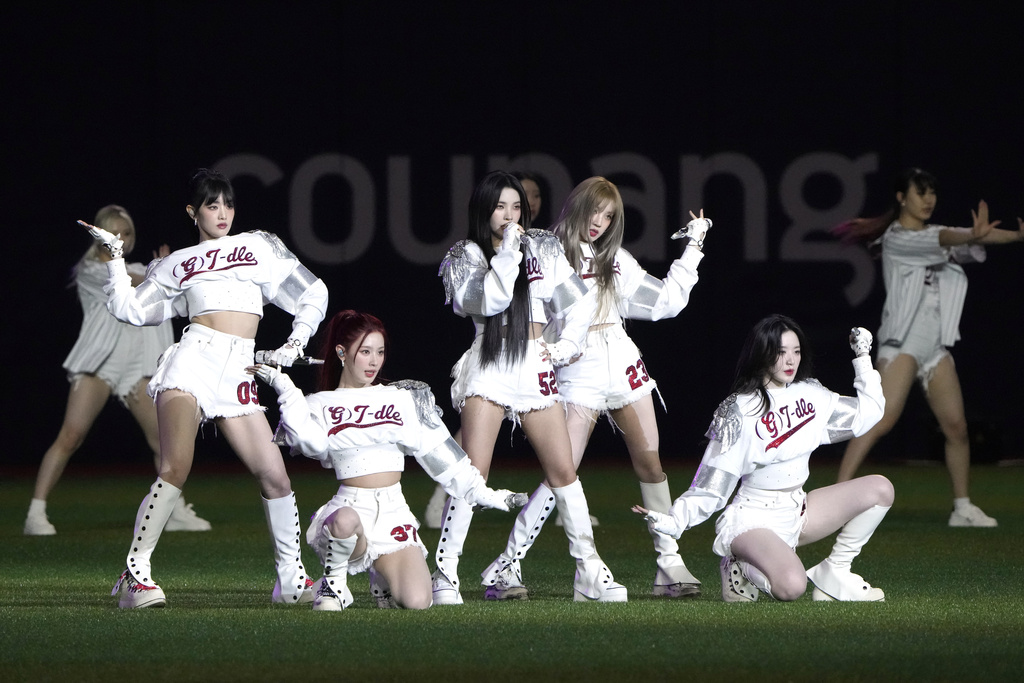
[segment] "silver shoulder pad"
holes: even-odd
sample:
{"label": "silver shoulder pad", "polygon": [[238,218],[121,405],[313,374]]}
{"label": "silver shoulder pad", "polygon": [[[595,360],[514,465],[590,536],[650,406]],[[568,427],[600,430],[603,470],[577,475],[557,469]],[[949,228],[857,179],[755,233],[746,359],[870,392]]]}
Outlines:
{"label": "silver shoulder pad", "polygon": [[441,420],[442,410],[436,405],[434,396],[428,384],[422,381],[406,379],[389,383],[388,386],[406,390],[412,395],[418,418],[421,423],[432,428],[444,426]]}
{"label": "silver shoulder pad", "polygon": [[561,254],[564,254],[564,249],[558,237],[553,233],[547,230],[541,229],[531,229],[525,233],[525,239],[529,242],[531,249],[538,258],[542,260],[542,265],[547,265]]}
{"label": "silver shoulder pad", "polygon": [[461,240],[451,247],[442,261],[438,273],[443,280],[446,296],[446,304],[450,303],[458,291],[468,278],[472,269],[471,257],[467,246],[474,243],[470,240]]}
{"label": "silver shoulder pad", "polygon": [[737,394],[732,394],[719,405],[714,414],[712,422],[705,435],[709,440],[720,442],[723,451],[729,450],[738,440],[742,426],[742,416],[737,401]]}
{"label": "silver shoulder pad", "polygon": [[249,234],[257,235],[262,238],[267,242],[278,258],[285,259],[295,259],[294,254],[288,249],[277,235],[261,230],[249,231]]}

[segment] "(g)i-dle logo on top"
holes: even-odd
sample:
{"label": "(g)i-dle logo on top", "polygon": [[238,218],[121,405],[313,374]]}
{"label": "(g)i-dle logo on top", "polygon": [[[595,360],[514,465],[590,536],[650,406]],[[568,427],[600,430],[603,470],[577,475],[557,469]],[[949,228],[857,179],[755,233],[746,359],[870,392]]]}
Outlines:
{"label": "(g)i-dle logo on top", "polygon": [[760,418],[754,431],[761,440],[772,439],[765,447],[765,451],[778,447],[815,417],[815,410],[813,404],[800,397],[793,406],[787,405],[769,412]]}
{"label": "(g)i-dle logo on top", "polygon": [[239,245],[222,256],[222,248],[212,249],[203,255],[190,257],[175,266],[173,273],[175,277],[180,278],[180,282],[184,282],[197,275],[204,273],[228,270],[234,268],[244,266],[257,266],[258,262],[254,254],[244,245]]}
{"label": "(g)i-dle logo on top", "polygon": [[330,427],[328,431],[329,436],[348,428],[368,428],[388,424],[403,426],[404,422],[400,413],[393,404],[387,404],[370,414],[370,405],[359,405],[352,408],[344,406],[333,406],[327,407],[325,412],[328,414]]}

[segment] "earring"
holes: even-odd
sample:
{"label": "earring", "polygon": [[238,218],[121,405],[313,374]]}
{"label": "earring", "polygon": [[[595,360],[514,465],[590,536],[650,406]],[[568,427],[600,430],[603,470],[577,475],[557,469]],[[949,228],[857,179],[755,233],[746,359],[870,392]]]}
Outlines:
{"label": "earring", "polygon": [[343,352],[339,351],[338,350],[337,354],[339,358],[342,369],[343,368],[345,367],[344,354]]}

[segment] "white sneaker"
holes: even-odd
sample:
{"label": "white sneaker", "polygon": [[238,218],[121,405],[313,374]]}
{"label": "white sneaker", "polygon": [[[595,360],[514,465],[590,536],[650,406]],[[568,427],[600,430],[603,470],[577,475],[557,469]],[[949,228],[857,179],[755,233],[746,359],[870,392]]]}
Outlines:
{"label": "white sneaker", "polygon": [[48,536],[57,534],[55,527],[49,521],[45,513],[40,514],[29,514],[26,519],[24,526],[24,535],[31,536]]}
{"label": "white sneaker", "polygon": [[977,506],[972,503],[969,503],[958,510],[954,509],[949,518],[949,527],[994,527],[998,526],[997,520],[987,515]]}
{"label": "white sneaker", "polygon": [[193,504],[185,504],[183,497],[179,497],[164,528],[164,531],[207,531],[211,529],[211,525],[208,521],[197,516],[193,509]]}
{"label": "white sneaker", "polygon": [[498,573],[494,584],[489,586],[485,589],[484,596],[485,600],[529,600],[528,589],[523,585],[521,575],[521,568],[518,561],[513,561]]}
{"label": "white sneaker", "polygon": [[721,560],[720,569],[723,601],[731,603],[744,602],[753,602],[758,599],[760,592],[743,574],[735,557],[727,556]]}
{"label": "white sneaker", "polygon": [[437,486],[427,504],[424,515],[424,522],[429,529],[441,529],[444,509],[448,495],[441,486]]}
{"label": "white sneaker", "polygon": [[[313,601],[312,610],[317,611],[342,611],[354,602],[354,598],[347,585],[347,577],[342,577],[346,579],[343,584],[340,579],[330,579],[325,575],[318,584]],[[341,596],[336,592],[336,588],[341,590]]]}
{"label": "white sneaker", "polygon": [[110,595],[119,595],[118,607],[123,609],[136,608],[150,608],[165,607],[167,598],[161,588],[156,584],[150,585],[139,583],[131,574],[127,568],[118,579]]}
{"label": "white sneaker", "polygon": [[432,604],[436,606],[441,605],[460,605],[464,604],[460,591],[451,582],[440,570],[435,570],[431,577],[432,581]]}

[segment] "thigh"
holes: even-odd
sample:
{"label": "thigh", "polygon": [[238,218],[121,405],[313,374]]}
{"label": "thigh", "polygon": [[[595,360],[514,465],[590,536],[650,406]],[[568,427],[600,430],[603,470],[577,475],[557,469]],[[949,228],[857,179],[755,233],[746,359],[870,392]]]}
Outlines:
{"label": "thigh", "polygon": [[183,391],[169,389],[161,392],[157,397],[156,401],[161,459],[160,468],[160,476],[179,488],[183,485],[190,471],[194,456],[195,440],[201,418],[195,397]]}
{"label": "thigh", "polygon": [[111,393],[111,389],[106,382],[91,374],[83,374],[76,377],[70,386],[64,421],[63,430],[71,430],[81,437],[87,433],[106,404]]}
{"label": "thigh", "polygon": [[881,378],[881,384],[886,403],[884,411],[883,422],[895,423],[899,418],[904,410],[907,398],[916,378],[918,367],[917,361],[913,356],[906,354],[900,354],[890,360],[886,361],[879,360],[878,368]]}
{"label": "thigh", "polygon": [[520,417],[523,429],[539,460],[549,485],[558,488],[569,485],[576,480],[575,468],[573,465],[572,448],[566,425],[565,411],[560,403],[547,408],[523,413]]}
{"label": "thigh", "polygon": [[945,434],[966,424],[965,411],[961,387],[952,357],[947,354],[936,366],[930,377],[925,393],[930,407]]}
{"label": "thigh", "polygon": [[378,557],[373,564],[373,568],[387,580],[392,594],[399,606],[404,608],[423,609],[431,604],[431,575],[424,555],[418,547],[407,547],[399,551]]}
{"label": "thigh", "polygon": [[810,491],[807,495],[806,520],[798,543],[801,547],[831,535],[856,516],[876,505],[891,506],[895,497],[890,481],[881,475],[869,475]]}
{"label": "thigh", "polygon": [[765,528],[757,528],[744,532],[733,539],[731,546],[732,553],[737,559],[748,562],[762,571],[771,581],[776,577],[786,576],[795,572],[803,572],[803,565],[793,549],[774,532]]}
{"label": "thigh", "polygon": [[578,469],[599,415],[596,411],[577,404],[569,404],[566,416],[566,426],[571,445],[574,468]]}
{"label": "thigh", "polygon": [[659,436],[653,398],[649,394],[636,401],[610,413],[616,425],[621,431],[635,470],[641,480],[650,483],[660,483],[664,478],[659,453]]}
{"label": "thigh", "polygon": [[471,396],[466,399],[461,412],[461,445],[473,464],[486,479],[488,475],[494,447],[506,410],[497,404],[478,396]]}
{"label": "thigh", "polygon": [[144,433],[150,445],[159,444],[157,412],[154,400],[147,395],[146,390],[149,378],[142,378],[126,398],[126,403],[130,412]]}
{"label": "thigh", "polygon": [[217,418],[216,424],[236,454],[257,479],[266,498],[271,499],[283,497],[291,492],[291,486],[284,464],[280,449],[273,441],[273,434],[264,414],[261,412],[232,417]]}

